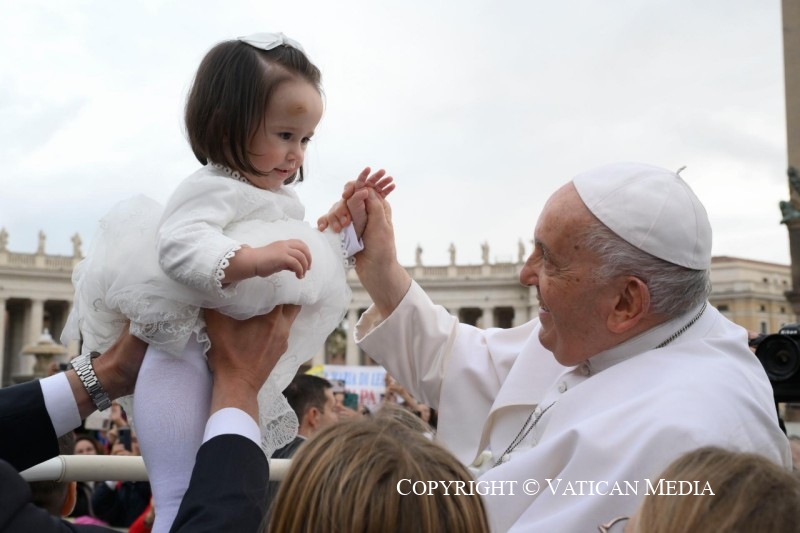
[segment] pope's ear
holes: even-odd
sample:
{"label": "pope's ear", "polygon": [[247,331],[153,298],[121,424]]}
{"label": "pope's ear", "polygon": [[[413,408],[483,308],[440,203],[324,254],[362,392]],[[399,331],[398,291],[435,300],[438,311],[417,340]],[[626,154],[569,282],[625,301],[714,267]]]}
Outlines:
{"label": "pope's ear", "polygon": [[607,325],[610,332],[617,333],[623,333],[637,326],[643,318],[648,315],[650,308],[650,296],[648,287],[642,280],[633,276],[626,276],[620,283],[614,306],[608,318]]}

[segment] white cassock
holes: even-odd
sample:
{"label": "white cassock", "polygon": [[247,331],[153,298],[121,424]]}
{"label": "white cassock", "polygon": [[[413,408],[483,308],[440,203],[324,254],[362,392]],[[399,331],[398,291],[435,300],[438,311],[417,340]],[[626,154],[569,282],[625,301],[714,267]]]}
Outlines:
{"label": "white cassock", "polygon": [[[383,319],[373,305],[360,319],[355,332],[358,344],[416,397],[439,409],[438,439],[464,463],[478,469],[480,481],[506,482],[482,485],[485,501],[493,531],[579,532],[596,530],[596,525],[620,515],[631,515],[648,489],[646,479],[657,489],[657,475],[673,460],[688,450],[707,445],[758,453],[788,468],[792,467],[788,441],[778,425],[771,386],[760,363],[747,346],[747,333],[708,305],[697,321],[664,348],[654,348],[675,334],[700,312],[699,308],[600,354],[573,368],[562,367],[538,341],[539,319],[515,328],[482,330],[460,323],[443,308],[434,304],[414,281],[412,287],[390,317]],[[505,454],[532,412],[539,422],[509,454]],[[492,467],[504,454],[507,458],[498,466]]]}

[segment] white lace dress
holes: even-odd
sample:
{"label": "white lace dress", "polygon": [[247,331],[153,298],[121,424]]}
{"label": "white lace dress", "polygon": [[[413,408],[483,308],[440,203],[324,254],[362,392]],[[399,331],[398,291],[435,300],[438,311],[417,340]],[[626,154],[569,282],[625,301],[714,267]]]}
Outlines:
{"label": "white lace dress", "polygon": [[[304,208],[293,190],[287,186],[275,191],[260,190],[226,167],[210,164],[195,172],[180,184],[164,208],[144,195],[120,203],[101,221],[86,258],[74,270],[75,301],[62,340],[78,339],[81,334],[84,350],[105,351],[116,339],[129,318],[132,333],[161,350],[179,356],[193,334],[209,349],[201,309],[210,307],[239,320],[268,312],[277,304],[288,303],[303,305],[291,331],[288,348],[259,394],[263,448],[268,454],[295,438],[298,420],[281,394],[301,364],[319,352],[328,334],[341,322],[352,295],[346,282],[346,268],[350,263],[340,234],[327,231],[322,233],[303,221]],[[232,256],[245,244],[255,247],[290,238],[302,239],[310,248],[313,264],[302,280],[286,270],[264,278],[252,278],[222,287],[221,280]]]}

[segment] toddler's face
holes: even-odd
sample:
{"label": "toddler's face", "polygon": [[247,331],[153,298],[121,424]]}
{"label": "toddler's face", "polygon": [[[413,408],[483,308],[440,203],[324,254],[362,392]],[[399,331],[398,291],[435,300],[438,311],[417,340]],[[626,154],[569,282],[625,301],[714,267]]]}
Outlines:
{"label": "toddler's face", "polygon": [[255,167],[268,175],[262,176],[245,175],[255,187],[270,190],[276,190],[281,187],[285,180],[297,171],[303,163],[306,148],[322,115],[323,107],[322,98],[314,86],[303,80],[292,79],[283,83],[276,88],[267,107],[263,123],[252,139],[249,148],[251,160]]}

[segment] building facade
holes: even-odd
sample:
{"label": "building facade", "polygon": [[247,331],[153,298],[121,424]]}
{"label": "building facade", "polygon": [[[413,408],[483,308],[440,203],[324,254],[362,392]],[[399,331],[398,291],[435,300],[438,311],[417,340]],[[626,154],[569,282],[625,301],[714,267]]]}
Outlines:
{"label": "building facade", "polygon": [[[65,324],[73,299],[71,271],[81,258],[80,246],[76,244],[73,256],[55,256],[44,253],[44,236],[40,234],[40,246],[35,254],[9,252],[4,245],[5,239],[0,239],[0,343],[0,384],[4,386],[33,377],[35,358],[22,352],[36,343],[46,328],[57,340]],[[486,253],[482,265],[456,265],[454,259],[446,266],[423,266],[420,261],[406,270],[426,291],[434,302],[445,307],[462,322],[482,327],[511,327],[525,323],[537,315],[538,309],[535,290],[519,284],[518,277],[524,254],[520,253],[515,262],[490,263]],[[775,332],[784,324],[798,321],[784,294],[791,286],[791,267],[783,265],[730,257],[714,257],[711,266],[712,294],[709,301],[733,321],[750,330],[766,333]],[[350,364],[371,364],[370,360],[358,349],[349,333],[345,333],[314,356],[313,363]],[[348,331],[371,302],[352,270],[348,277],[353,296],[342,330]],[[67,354],[58,357],[56,362],[64,362],[79,352],[77,345],[67,347]]]}
{"label": "building facade", "polygon": [[[4,230],[0,230],[0,386],[4,386],[33,377],[36,357],[21,354],[26,347],[36,344],[46,329],[57,340],[65,325],[74,295],[71,280],[72,269],[81,259],[78,245],[74,256],[46,255],[44,248],[44,235],[40,234],[38,251],[32,254],[10,252],[6,248],[7,237]],[[70,356],[77,354],[78,346],[70,346],[67,352]]]}
{"label": "building facade", "polygon": [[710,302],[728,318],[749,330],[761,333],[776,333],[783,325],[797,322],[797,317],[786,297],[786,293],[792,287],[791,266],[723,256],[712,258],[711,274],[712,288]]}

